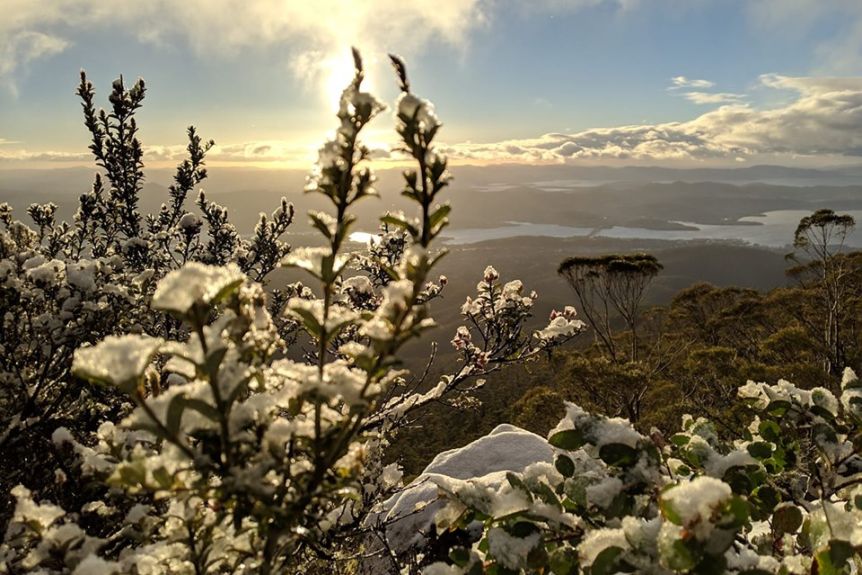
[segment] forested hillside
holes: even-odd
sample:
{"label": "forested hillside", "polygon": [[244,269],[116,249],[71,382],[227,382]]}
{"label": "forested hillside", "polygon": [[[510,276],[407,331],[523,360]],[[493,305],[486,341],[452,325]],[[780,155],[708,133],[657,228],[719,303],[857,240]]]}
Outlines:
{"label": "forested hillside", "polygon": [[[767,291],[696,284],[673,295],[670,304],[638,307],[637,357],[632,358],[632,334],[613,308],[604,329],[605,317],[597,317],[598,327],[582,335],[573,348],[562,349],[528,364],[507,368],[490,378],[486,388],[476,393],[482,402],[472,408],[432,407],[396,444],[396,452],[405,459],[407,470],[417,473],[434,454],[481,436],[503,420],[544,435],[562,417],[564,400],[577,403],[589,411],[628,418],[645,434],[655,427],[666,435],[678,431],[684,412],[712,418],[722,436],[732,439],[739,437],[741,418],[748,412],[735,393],[741,382],[788,380],[808,389],[820,386],[837,391],[841,373],[827,368],[832,365],[860,366],[862,339],[859,322],[862,310],[862,253],[845,250],[829,255],[829,261],[811,260],[801,248],[797,255],[806,263],[787,261],[788,286]],[[836,314],[837,342],[827,341],[825,319],[833,305],[840,311]],[[835,287],[825,285],[823,268],[839,277]],[[840,302],[828,300],[827,289],[839,294]],[[570,301],[579,302],[573,290]]]}

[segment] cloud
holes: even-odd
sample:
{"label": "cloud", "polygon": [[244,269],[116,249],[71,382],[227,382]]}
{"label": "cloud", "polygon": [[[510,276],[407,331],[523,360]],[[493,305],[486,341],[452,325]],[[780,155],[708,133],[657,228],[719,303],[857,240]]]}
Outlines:
{"label": "cloud", "polygon": [[671,85],[666,89],[676,95],[680,96],[693,103],[701,105],[730,104],[740,103],[744,100],[745,96],[741,94],[722,92],[711,92],[703,91],[715,87],[715,82],[702,79],[691,79],[681,75],[671,78]]}
{"label": "cloud", "polygon": [[110,14],[121,14],[125,10],[117,10],[93,0],[47,0],[43,2],[36,0],[4,0],[3,16],[0,20],[0,80],[15,91],[14,77],[32,62],[60,53],[71,45],[71,41],[60,32],[57,28],[76,27],[82,24],[108,21]]}
{"label": "cloud", "polygon": [[[409,57],[431,46],[448,45],[466,51],[473,32],[491,24],[495,11],[510,0],[313,0],[150,0],[139,2],[124,2],[121,9],[106,0],[3,0],[3,16],[0,20],[0,77],[9,77],[33,61],[61,51],[75,38],[95,29],[106,28],[122,31],[141,42],[162,45],[186,45],[202,57],[233,55],[244,50],[260,52],[274,47],[289,48],[290,68],[304,79],[316,80],[333,65],[333,54],[349,56],[348,48],[353,45],[361,47],[366,54],[394,50]],[[641,0],[519,0],[517,4],[531,11],[574,11],[606,3],[624,12]]]}
{"label": "cloud", "polygon": [[733,103],[705,113],[689,121],[592,129],[570,134],[552,133],[533,138],[482,144],[468,142],[449,146],[447,152],[455,158],[474,161],[519,162],[564,162],[582,160],[668,161],[677,160],[732,159],[766,155],[801,156],[862,156],[862,78],[834,78],[790,77],[772,74],[760,77],[764,88],[793,91],[796,98],[781,107],[759,109],[747,103]]}
{"label": "cloud", "polygon": [[686,99],[696,104],[723,104],[738,103],[746,97],[742,94],[730,93],[716,93],[696,91],[682,93],[682,96]]}
{"label": "cloud", "polygon": [[[252,163],[286,162],[309,168],[315,159],[317,150],[316,146],[298,144],[294,141],[276,140],[260,140],[216,145],[207,154],[207,162]],[[33,151],[23,148],[10,146],[20,143],[0,138],[0,145],[9,145],[9,148],[0,148],[0,162],[19,163],[79,163],[93,164],[93,158],[88,152],[46,151]],[[172,145],[144,145],[144,160],[148,165],[157,164],[177,164],[187,158],[187,144],[176,144]],[[391,158],[391,150],[386,144],[366,142],[372,158],[378,160]]]}
{"label": "cloud", "polygon": [[60,38],[37,32],[27,31],[20,31],[3,39],[2,52],[8,56],[0,60],[0,76],[11,74],[19,65],[28,63],[33,60],[50,56],[62,52],[70,43]]}
{"label": "cloud", "polygon": [[70,43],[61,38],[38,32],[28,31],[19,31],[6,36],[0,35],[0,79],[17,97],[17,87],[11,76],[21,67],[27,65],[32,61],[58,54],[67,48]]}
{"label": "cloud", "polygon": [[105,28],[126,31],[139,41],[160,44],[184,44],[200,55],[230,55],[242,50],[263,50],[275,46],[288,46],[295,59],[294,68],[301,68],[316,51],[330,54],[354,44],[370,49],[396,48],[410,54],[434,40],[461,47],[468,45],[469,33],[487,22],[488,0],[367,0],[360,2],[337,0],[246,0],[240,3],[235,0],[154,0],[124,3],[121,9],[103,0],[4,0],[3,17],[0,21],[0,77],[9,77],[33,61],[60,52],[69,45],[70,40],[94,29]]}
{"label": "cloud", "polygon": [[[309,164],[313,158],[313,148],[292,142],[280,140],[262,140],[228,144],[216,144],[207,155],[207,160],[217,162],[252,162],[291,161],[304,161]],[[158,162],[177,163],[187,158],[186,145],[176,145],[144,146],[144,160],[149,163]]]}
{"label": "cloud", "polygon": [[691,79],[681,75],[671,78],[672,85],[669,89],[691,88],[702,89],[714,87],[714,82],[702,79]]}
{"label": "cloud", "polygon": [[[797,77],[769,74],[760,77],[759,88],[790,93],[790,98],[782,105],[765,109],[741,100],[722,105],[687,121],[590,129],[572,133],[550,133],[531,138],[512,139],[487,143],[466,142],[441,144],[441,150],[457,162],[559,163],[584,161],[607,162],[675,162],[682,161],[760,159],[767,157],[778,161],[802,157],[835,159],[862,157],[862,78],[840,77]],[[309,167],[317,154],[314,146],[279,140],[266,140],[217,145],[208,156],[209,161],[237,163],[289,163],[298,167]],[[0,150],[0,161],[90,162],[88,154],[60,152],[32,152],[5,145]],[[145,147],[146,162],[178,163],[186,156],[184,145]],[[396,160],[385,141],[369,143],[376,160]],[[707,99],[726,98],[727,94],[704,93]],[[1,138],[0,144],[14,144]]]}
{"label": "cloud", "polygon": [[59,151],[29,151],[26,149],[14,149],[8,150],[0,149],[0,163],[15,162],[73,162],[78,163],[91,160],[92,156],[87,153]]}
{"label": "cloud", "polygon": [[[608,162],[664,162],[747,159],[769,157],[777,160],[804,157],[819,158],[862,157],[862,78],[836,77],[797,77],[769,74],[760,77],[760,89],[790,92],[792,96],[786,104],[769,108],[759,108],[743,101],[722,105],[687,121],[590,129],[572,133],[550,133],[532,138],[513,139],[487,143],[466,142],[441,144],[441,150],[457,162],[474,162],[559,163],[585,161]],[[314,147],[278,140],[265,140],[215,146],[207,159],[216,162],[290,162],[298,166],[310,166],[316,154]],[[29,152],[4,146],[0,151],[0,160],[61,161],[89,161],[88,155],[60,152]],[[177,162],[184,158],[184,145],[145,147],[145,159],[149,162]],[[371,146],[374,159],[390,159],[390,151],[385,142],[376,142]],[[708,98],[726,95],[706,93]]]}

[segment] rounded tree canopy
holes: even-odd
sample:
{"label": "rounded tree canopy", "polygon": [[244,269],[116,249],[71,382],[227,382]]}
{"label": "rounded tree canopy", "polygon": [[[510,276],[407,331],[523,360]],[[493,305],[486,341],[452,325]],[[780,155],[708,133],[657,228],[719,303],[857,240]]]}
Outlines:
{"label": "rounded tree canopy", "polygon": [[839,215],[830,209],[819,209],[809,216],[803,217],[800,221],[798,226],[794,234],[794,247],[804,247],[809,245],[810,240],[806,233],[815,228],[822,230],[828,230],[831,236],[831,231],[836,230],[841,234],[844,235],[855,226],[855,219],[848,214]]}
{"label": "rounded tree canopy", "polygon": [[561,263],[558,268],[558,274],[567,275],[576,270],[591,271],[603,271],[609,274],[627,274],[653,276],[659,273],[663,268],[655,256],[645,253],[638,253],[634,254],[607,254],[599,256],[576,256],[568,258]]}

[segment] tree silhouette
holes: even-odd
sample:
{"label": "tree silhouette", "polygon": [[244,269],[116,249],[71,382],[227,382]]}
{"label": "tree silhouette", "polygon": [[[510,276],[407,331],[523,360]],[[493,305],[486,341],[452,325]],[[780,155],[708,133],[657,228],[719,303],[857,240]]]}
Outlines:
{"label": "tree silhouette", "polygon": [[617,361],[619,354],[614,338],[614,333],[611,322],[611,311],[616,310],[631,334],[629,361],[637,361],[638,349],[637,329],[640,317],[640,308],[646,289],[653,279],[661,270],[662,266],[655,257],[649,254],[612,254],[595,257],[570,257],[563,261],[558,268],[558,273],[565,278],[575,293],[581,310],[594,331],[599,341],[613,361]]}

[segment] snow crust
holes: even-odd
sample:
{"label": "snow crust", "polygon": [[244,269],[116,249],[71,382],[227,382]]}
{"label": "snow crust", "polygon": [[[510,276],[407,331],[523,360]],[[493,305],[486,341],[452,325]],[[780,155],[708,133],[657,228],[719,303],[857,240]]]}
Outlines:
{"label": "snow crust", "polygon": [[474,478],[488,484],[501,484],[505,479],[506,472],[522,472],[529,466],[539,462],[553,464],[554,449],[540,436],[513,425],[503,424],[498,426],[488,434],[462,447],[439,453],[416,479],[382,504],[382,512],[370,518],[372,523],[385,524],[387,536],[394,551],[401,552],[421,544],[432,528],[436,511],[443,507],[443,502],[438,500],[438,488],[433,480],[451,478],[464,480]]}
{"label": "snow crust", "polygon": [[219,298],[226,291],[242,283],[246,277],[235,263],[224,266],[212,266],[195,262],[189,262],[181,268],[168,273],[159,283],[153,296],[152,303],[152,308],[182,315],[187,314],[195,303],[208,304]]}
{"label": "snow crust", "polygon": [[135,385],[142,374],[163,342],[160,338],[132,334],[118,336],[108,336],[101,342],[93,346],[80,348],[75,351],[72,368],[72,372],[79,377],[94,381],[115,385],[123,389]]}

